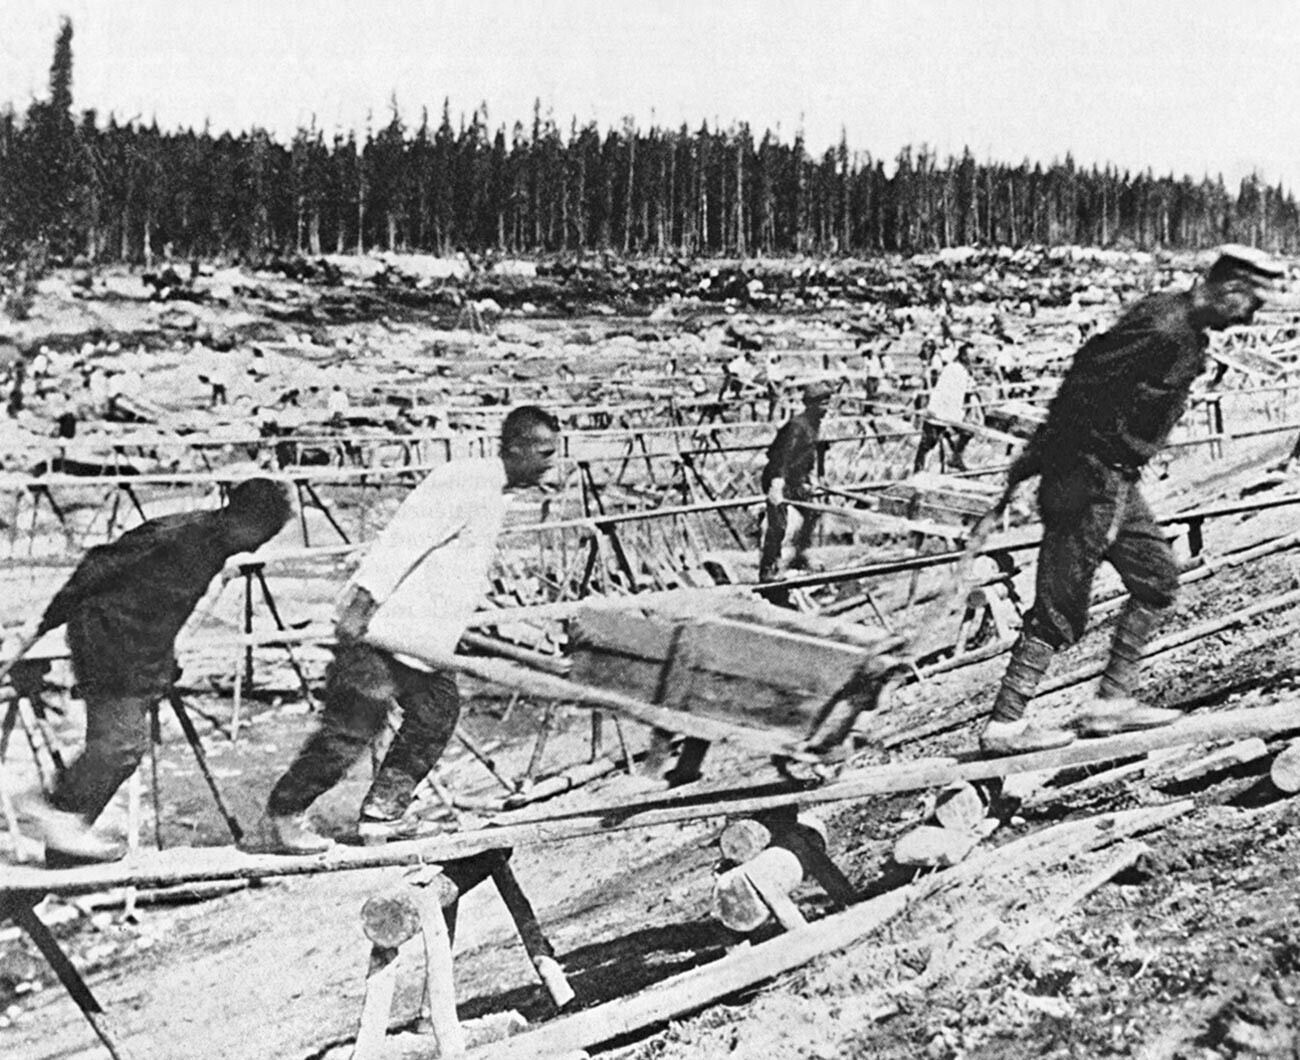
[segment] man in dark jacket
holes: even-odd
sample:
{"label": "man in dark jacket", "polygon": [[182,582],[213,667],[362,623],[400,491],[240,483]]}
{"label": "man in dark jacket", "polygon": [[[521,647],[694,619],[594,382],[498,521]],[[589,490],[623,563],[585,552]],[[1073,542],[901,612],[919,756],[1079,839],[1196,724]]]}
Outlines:
{"label": "man in dark jacket", "polygon": [[[812,500],[811,482],[817,465],[820,426],[835,391],[835,385],[826,381],[816,381],[803,388],[804,408],[782,425],[769,447],[760,482],[767,501],[759,568],[759,582],[772,581],[778,575],[790,521],[789,502]],[[803,566],[816,524],[816,514],[808,511],[795,511],[796,526],[789,536],[795,552],[790,566]]]}
{"label": "man in dark jacket", "polygon": [[1249,322],[1262,303],[1261,290],[1284,271],[1253,247],[1224,247],[1203,280],[1187,292],[1153,294],[1133,304],[1109,331],[1093,336],[1078,350],[1049,409],[1048,416],[1011,467],[1003,497],[972,536],[977,543],[1006,508],[1017,485],[1035,475],[1041,475],[1038,500],[1044,530],[1038,558],[1035,596],[980,740],[985,754],[1014,754],[1060,747],[1074,739],[1073,733],[1026,722],[1025,710],[1056,651],[1076,642],[1084,633],[1094,573],[1104,559],[1116,569],[1129,593],[1114,634],[1109,659],[1095,697],[1075,720],[1085,735],[1103,735],[1169,724],[1179,712],[1143,706],[1133,696],[1143,650],[1162,612],[1175,601],[1179,569],[1169,543],[1138,488],[1142,469],[1162,448],[1185,409],[1193,382],[1205,369],[1209,331]]}
{"label": "man in dark jacket", "polygon": [[48,865],[117,860],[126,853],[122,845],[96,835],[90,828],[120,786],[134,772],[148,747],[150,711],[171,688],[176,670],[174,639],[230,556],[258,548],[277,534],[293,512],[284,487],[267,479],[251,479],[231,488],[226,506],[218,510],[182,513],[151,519],[112,542],[91,548],[31,630],[36,637],[66,624],[73,671],[86,708],[86,741],[82,753],[57,780],[52,794],[37,793],[24,800],[23,815],[43,837]]}

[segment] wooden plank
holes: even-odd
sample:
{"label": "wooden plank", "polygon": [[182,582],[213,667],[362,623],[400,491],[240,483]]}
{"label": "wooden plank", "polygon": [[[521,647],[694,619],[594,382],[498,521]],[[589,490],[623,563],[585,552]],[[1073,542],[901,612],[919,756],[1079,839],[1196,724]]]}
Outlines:
{"label": "wooden plank", "polygon": [[758,790],[698,785],[572,810],[500,816],[490,827],[373,847],[338,846],[320,855],[294,856],[246,853],[230,847],[182,848],[143,852],[117,863],[55,870],[16,865],[0,866],[0,892],[79,893],[129,886],[164,887],[192,881],[267,878],[378,867],[448,862],[495,849],[553,842],[610,831],[752,814],[789,806],[810,806],[863,799],[878,795],[945,787],[959,782],[1063,769],[1130,758],[1164,748],[1300,731],[1300,706],[1293,703],[1192,716],[1171,726],[1106,738],[1081,740],[1058,750],[997,758],[933,758],[846,772],[837,781],[810,788],[793,783],[768,785]]}
{"label": "wooden plank", "polygon": [[1160,827],[1193,808],[1191,801],[1163,807],[1125,811],[1056,826],[1000,847],[953,870],[936,874],[747,949],[739,949],[707,965],[673,977],[630,996],[609,1002],[472,1052],[473,1060],[536,1060],[594,1046],[699,1009],[729,995],[792,970],[820,956],[849,947],[903,912],[907,907],[937,891],[978,878],[985,872],[1013,874],[1029,867],[1058,863],[1137,832]]}
{"label": "wooden plank", "polygon": [[1253,378],[1270,381],[1283,377],[1287,371],[1286,366],[1275,358],[1258,350],[1237,345],[1227,349],[1212,349],[1208,351],[1211,358],[1227,367],[1236,369]]}

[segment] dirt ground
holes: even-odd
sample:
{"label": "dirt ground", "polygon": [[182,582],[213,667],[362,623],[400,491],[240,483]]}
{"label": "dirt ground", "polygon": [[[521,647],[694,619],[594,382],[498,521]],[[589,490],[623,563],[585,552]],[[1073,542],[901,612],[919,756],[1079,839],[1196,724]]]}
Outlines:
{"label": "dirt ground", "polygon": [[[1000,893],[969,887],[919,903],[878,933],[771,982],[604,1050],[626,1060],[712,1058],[866,1058],[1134,1057],[1155,1060],[1300,1056],[1300,811],[1268,781],[1268,756],[1182,785],[1130,777],[1084,791],[1020,804],[1005,792],[993,802],[1002,825],[983,845],[991,849],[1051,826],[1105,812],[1191,800],[1186,813],[1142,839],[1149,848],[1133,866],[1079,898],[1080,888],[1110,855],[1105,849],[1023,880]],[[369,948],[358,917],[364,900],[399,883],[405,869],[380,869],[281,879],[200,894],[109,896],[46,901],[40,908],[115,1024],[130,1056],[260,1060],[348,1056],[360,1012]],[[716,959],[746,941],[714,921],[709,906],[721,820],[625,831],[516,850],[512,861],[584,1009]],[[1199,711],[1288,704],[1300,687],[1299,607],[1291,605],[1157,658],[1145,684],[1154,703]],[[228,691],[197,682],[187,692],[215,772],[240,821],[249,821],[311,722],[287,668],[277,665],[244,705],[242,732],[231,741]],[[533,1024],[556,1016],[490,883],[473,890],[460,905],[455,942],[457,1008],[464,1021],[512,1010]],[[0,1056],[25,1060],[107,1055],[26,937],[0,927]],[[867,895],[912,878],[888,857],[894,840],[926,815],[924,794],[838,804],[827,815],[830,854]],[[159,762],[161,839],[166,846],[223,844],[229,839],[177,725],[165,716]],[[1188,585],[1167,625],[1176,630],[1294,588],[1300,571],[1294,552],[1283,552]],[[1290,436],[1258,443],[1226,461],[1184,460],[1151,493],[1170,506],[1235,499],[1246,481],[1283,455]],[[466,707],[466,727],[508,771],[520,772],[531,751],[540,707],[475,686]],[[896,704],[891,731],[988,699],[1005,663],[1002,657],[907,691]],[[1293,508],[1217,521],[1206,533],[1212,550],[1223,551],[1293,530]],[[347,840],[371,770],[365,761],[316,807],[324,829]],[[560,709],[542,772],[587,758],[591,727],[585,710]],[[974,727],[964,724],[866,757],[894,761],[971,751]],[[415,1030],[420,1006],[419,960],[404,952],[390,1029]],[[461,748],[446,759],[441,778],[467,798],[494,794],[493,778]],[[1063,670],[1103,656],[1111,625],[1104,620],[1057,666]],[[808,882],[794,896],[810,920],[831,911],[828,898]],[[58,727],[65,745],[79,742],[78,704],[72,700]],[[1041,707],[1048,716],[1067,715],[1081,691],[1047,697]],[[616,789],[618,779],[607,778],[557,801],[560,806]],[[711,769],[744,771],[746,760],[718,752]],[[322,658],[307,655],[308,675],[318,679]],[[648,734],[629,726],[634,751]],[[120,804],[109,826],[125,822]]]}

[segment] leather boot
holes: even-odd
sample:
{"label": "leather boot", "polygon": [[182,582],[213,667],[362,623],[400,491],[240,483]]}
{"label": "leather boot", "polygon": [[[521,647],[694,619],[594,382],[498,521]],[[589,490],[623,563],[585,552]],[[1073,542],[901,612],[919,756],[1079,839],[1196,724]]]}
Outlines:
{"label": "leather boot", "polygon": [[127,849],[124,843],[97,835],[83,816],[79,813],[59,809],[41,792],[34,792],[20,798],[18,808],[20,820],[34,831],[44,843],[46,865],[52,868],[86,864],[115,862],[125,857]]}
{"label": "leather boot", "polygon": [[291,856],[314,855],[330,850],[334,845],[333,840],[317,832],[310,824],[305,813],[279,815],[267,814],[259,821],[252,831],[241,839],[238,845],[240,849],[250,853],[267,853]]}

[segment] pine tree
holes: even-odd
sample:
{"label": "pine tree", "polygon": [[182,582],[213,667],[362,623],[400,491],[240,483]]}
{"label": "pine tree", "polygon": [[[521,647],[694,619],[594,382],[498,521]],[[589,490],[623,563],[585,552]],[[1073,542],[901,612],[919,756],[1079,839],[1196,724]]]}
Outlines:
{"label": "pine tree", "polygon": [[76,124],[72,112],[72,23],[66,17],[61,21],[50,71],[48,100],[34,102],[28,111],[27,140],[20,193],[24,216],[20,215],[19,233],[24,239],[37,241],[55,258],[71,257],[76,251],[74,229],[82,171]]}

